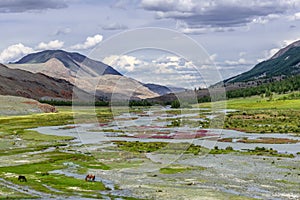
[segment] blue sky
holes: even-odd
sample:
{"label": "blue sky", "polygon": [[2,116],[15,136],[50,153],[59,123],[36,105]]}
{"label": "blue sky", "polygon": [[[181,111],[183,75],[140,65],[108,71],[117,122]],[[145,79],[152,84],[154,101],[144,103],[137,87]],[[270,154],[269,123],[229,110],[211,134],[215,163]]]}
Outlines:
{"label": "blue sky", "polygon": [[[49,49],[64,49],[70,51],[76,51],[88,55],[97,46],[116,34],[133,29],[147,27],[155,27],[171,29],[186,35],[197,42],[206,50],[211,61],[219,71],[224,79],[248,70],[260,61],[268,58],[279,49],[300,38],[300,0],[294,0],[165,0],[118,0],[112,1],[76,0],[0,0],[0,23],[1,27],[0,62],[6,63],[14,61],[29,53]],[[112,55],[102,59],[108,62],[114,57],[113,67],[125,74],[145,82],[159,82],[163,84],[169,84],[173,82],[175,72],[182,71],[186,67],[186,74],[179,73],[187,81],[192,78],[191,62],[178,57],[167,52],[155,51],[141,51],[124,55]],[[149,74],[141,74],[142,69],[153,69],[154,76],[149,78]],[[177,85],[188,86],[183,81]],[[200,82],[191,85],[201,86]]]}

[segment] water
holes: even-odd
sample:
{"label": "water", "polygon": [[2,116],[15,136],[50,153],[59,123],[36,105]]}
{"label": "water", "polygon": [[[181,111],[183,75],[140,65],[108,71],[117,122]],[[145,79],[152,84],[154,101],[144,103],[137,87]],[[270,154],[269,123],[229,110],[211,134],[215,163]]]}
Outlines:
{"label": "water", "polygon": [[[295,154],[300,151],[300,143],[290,144],[281,144],[243,143],[234,142],[238,139],[233,139],[233,142],[220,142],[210,139],[214,136],[210,136],[196,139],[165,139],[143,138],[121,137],[110,137],[112,136],[116,136],[121,133],[109,132],[102,132],[99,128],[98,124],[77,124],[75,129],[61,129],[65,126],[56,126],[40,127],[32,129],[43,134],[62,136],[69,136],[77,138],[73,141],[82,144],[97,144],[114,140],[127,141],[154,142],[165,142],[178,143],[185,142],[200,145],[208,148],[212,148],[217,145],[220,149],[224,149],[229,146],[236,150],[253,149],[256,147],[261,147],[272,148],[278,152]],[[160,132],[165,131],[172,133],[181,132],[194,133],[200,128],[180,127],[164,127],[168,122],[156,122],[154,119],[146,117],[138,116],[138,119],[130,120],[127,117],[124,121],[113,122],[100,128],[107,129],[121,130],[129,136],[133,135],[139,131],[145,130],[146,131]],[[275,133],[271,134],[262,134],[246,133],[234,130],[214,129],[205,129],[210,134],[214,135],[219,138],[240,138],[257,139],[262,137],[267,138],[282,138],[298,140],[300,141],[300,137],[295,136],[291,134],[279,134]],[[89,130],[99,130],[99,132],[92,132]],[[151,126],[147,127],[150,119]]]}
{"label": "water", "polygon": [[[93,144],[91,148],[100,147],[105,143],[117,140],[124,141],[159,142],[182,143],[182,142],[191,143],[209,148],[213,148],[217,145],[221,150],[231,145],[235,150],[252,149],[259,147],[272,148],[281,153],[295,154],[300,151],[300,143],[290,144],[268,144],[256,143],[248,144],[236,142],[240,138],[257,139],[262,137],[267,138],[284,138],[298,140],[300,141],[300,137],[290,134],[279,134],[277,133],[267,134],[245,133],[240,131],[219,129],[206,129],[208,135],[197,139],[166,139],[144,138],[129,137],[128,136],[135,136],[142,133],[150,134],[160,132],[169,132],[171,135],[179,132],[193,134],[200,130],[200,127],[185,126],[181,127],[168,127],[170,120],[184,118],[192,121],[205,120],[199,117],[199,113],[195,113],[178,115],[167,114],[163,112],[147,111],[141,114],[137,114],[133,113],[121,115],[115,118],[116,120],[105,125],[93,124],[77,124],[75,129],[61,129],[65,126],[40,127],[32,130],[45,134],[63,136],[71,136],[77,138],[74,140],[77,144]],[[294,166],[293,162],[299,162],[300,156],[292,159],[282,158],[276,161],[276,158],[269,158],[263,161],[263,158],[225,154],[223,155],[195,156],[177,160],[178,155],[172,155],[175,157],[171,159],[169,154],[165,160],[176,160],[179,164],[208,167],[208,170],[202,171],[196,171],[194,177],[207,177],[208,183],[200,183],[199,187],[206,187],[234,194],[249,196],[255,198],[284,199],[282,195],[295,195],[299,197],[298,193],[282,190],[274,198],[274,192],[278,185],[274,180],[281,180],[286,179],[297,183],[296,171],[294,176],[286,178],[285,174],[289,173],[290,169],[275,167],[278,165],[282,166],[288,164]],[[118,196],[131,196],[130,190],[115,190],[115,186],[113,180],[117,179],[113,174],[106,176],[100,172],[95,172],[97,180],[103,182],[105,186],[112,190],[101,193],[104,195],[112,194]],[[155,163],[155,160],[163,163],[162,155],[156,154],[145,154],[149,159]],[[58,170],[51,173],[60,173],[77,178],[84,179],[84,175],[79,175],[71,172]],[[160,180],[153,178],[147,177],[141,179],[144,184]],[[221,138],[233,138],[233,142],[217,142]],[[213,118],[216,116],[205,110],[207,116]],[[124,179],[124,174],[120,170],[119,175],[119,179]],[[101,131],[111,129],[116,130],[111,132]],[[268,189],[263,185],[273,185]],[[116,137],[124,134],[128,135],[125,137]],[[276,165],[270,164],[274,159]],[[136,184],[137,180],[134,176],[134,183]],[[98,177],[107,177],[104,180]],[[228,112],[224,109],[222,112]],[[195,109],[190,110],[195,111]]]}
{"label": "water", "polygon": [[[135,135],[159,132],[169,132],[171,136],[179,132],[187,134],[194,134],[200,127],[193,128],[188,126],[178,127],[168,127],[171,123],[171,119],[188,119],[194,121],[206,120],[199,117],[199,113],[195,112],[198,109],[187,109],[186,112],[191,111],[192,113],[174,115],[163,112],[158,112],[162,110],[146,110],[143,114],[130,113],[126,113],[115,117],[115,120],[105,125],[93,124],[77,124],[75,129],[61,129],[65,126],[58,126],[40,127],[32,129],[41,133],[46,134],[62,136],[71,136],[77,138],[73,141],[82,144],[97,144],[114,140],[129,141],[152,142],[163,142],[178,143],[185,142],[203,146],[210,149],[217,145],[220,149],[224,149],[229,146],[236,150],[253,149],[256,147],[261,147],[272,148],[281,153],[295,154],[300,151],[300,143],[290,144],[273,144],[251,143],[240,143],[235,141],[242,138],[257,139],[262,137],[269,138],[282,138],[298,140],[300,141],[300,138],[290,134],[280,134],[276,133],[270,134],[263,134],[245,133],[240,131],[217,129],[206,129],[211,136],[204,137],[196,139],[155,139],[150,137],[138,138],[130,137]],[[222,138],[233,138],[233,142],[217,142],[216,140]],[[103,132],[102,129],[112,129],[121,132]],[[215,116],[205,110],[208,117],[212,118]],[[232,110],[221,110],[220,112],[226,113],[227,112],[232,112]],[[118,135],[124,135],[125,133],[128,137],[118,137]],[[95,132],[91,132],[91,130],[98,130]],[[164,108],[162,109],[171,110],[168,108]]]}

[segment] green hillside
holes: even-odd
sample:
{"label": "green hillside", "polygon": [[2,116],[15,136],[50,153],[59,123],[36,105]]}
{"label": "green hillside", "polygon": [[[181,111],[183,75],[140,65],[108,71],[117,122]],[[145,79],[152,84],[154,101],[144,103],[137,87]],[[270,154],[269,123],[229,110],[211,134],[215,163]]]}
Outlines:
{"label": "green hillside", "polygon": [[293,47],[289,49],[283,54],[278,57],[267,60],[262,62],[258,64],[252,69],[251,70],[234,77],[226,80],[223,82],[227,83],[240,82],[244,82],[254,80],[261,78],[270,78],[275,76],[279,76],[283,75],[287,76],[296,75],[300,73],[300,47]]}

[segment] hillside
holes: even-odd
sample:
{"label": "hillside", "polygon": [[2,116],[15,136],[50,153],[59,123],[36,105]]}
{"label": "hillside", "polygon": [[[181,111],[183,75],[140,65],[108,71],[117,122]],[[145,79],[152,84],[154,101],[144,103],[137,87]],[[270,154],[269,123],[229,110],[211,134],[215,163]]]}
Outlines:
{"label": "hillside", "polygon": [[45,63],[51,59],[55,59],[63,64],[66,68],[70,70],[71,72],[76,74],[79,70],[86,74],[87,75],[89,75],[93,77],[101,75],[111,74],[112,75],[121,75],[120,73],[111,67],[99,61],[92,60],[85,56],[78,53],[74,53],[68,52],[61,50],[48,50],[40,52],[31,54],[30,54],[24,57],[15,63],[16,64],[30,64]]}
{"label": "hillside", "polygon": [[172,90],[166,86],[164,86],[156,84],[152,84],[148,83],[149,84],[144,84],[144,86],[151,90],[160,95],[164,95],[172,92]]}
{"label": "hillside", "polygon": [[209,90],[205,89],[204,89],[196,91],[192,90],[187,90],[180,92],[174,93],[170,93],[153,98],[146,99],[151,103],[166,104],[171,104],[172,101],[178,100],[182,102],[195,103],[196,103],[198,99],[205,98],[210,96]]}
{"label": "hillside", "polygon": [[0,95],[0,103],[1,101],[0,108],[0,115],[6,115],[4,116],[13,115],[24,115],[36,113],[43,113],[56,112],[56,111],[55,107],[46,104],[42,104],[35,100],[22,97],[10,96],[6,96]]}
{"label": "hillside", "polygon": [[241,82],[254,81],[262,79],[268,79],[276,77],[291,76],[300,74],[300,40],[291,44],[277,52],[274,56],[267,60],[259,63],[250,70],[237,76],[228,79],[224,81],[225,84],[232,83]]}
{"label": "hillside", "polygon": [[20,69],[32,72],[33,73],[40,73],[60,79],[63,79],[73,84],[89,93],[93,94],[95,93],[99,95],[104,99],[110,99],[113,93],[117,93],[116,97],[119,99],[129,99],[128,98],[137,99],[152,98],[160,95],[145,87],[142,83],[122,75],[117,71],[111,67],[99,61],[92,60],[87,57],[77,53],[71,53],[60,50],[47,50],[38,53],[30,54],[24,57],[17,62],[7,66],[13,69]]}
{"label": "hillside", "polygon": [[[78,99],[79,95],[83,99],[89,99],[91,95],[81,90],[72,84],[65,80],[50,77],[46,75],[40,73],[34,74],[30,72],[22,70],[16,69],[10,69],[4,65],[0,64],[0,95],[5,95],[20,96],[39,100],[40,99],[52,99],[67,100]],[[73,90],[78,95],[78,96],[73,96]]]}

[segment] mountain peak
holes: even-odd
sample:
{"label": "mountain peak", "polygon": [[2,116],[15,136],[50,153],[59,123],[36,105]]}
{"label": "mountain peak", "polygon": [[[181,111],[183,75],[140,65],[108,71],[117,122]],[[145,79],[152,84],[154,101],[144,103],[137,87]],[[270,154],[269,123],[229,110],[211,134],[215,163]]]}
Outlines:
{"label": "mountain peak", "polygon": [[[69,52],[62,50],[47,50],[39,52],[30,54],[29,54],[22,58],[18,61],[13,64],[32,64],[45,63],[52,59],[56,59],[62,63],[65,67],[69,69],[75,73],[80,70],[84,70],[87,68],[91,69],[90,70],[86,72],[88,73],[92,76],[109,74],[114,75],[121,75],[121,74],[110,66],[103,63],[99,61],[93,60],[81,54],[74,52]],[[89,73],[92,69],[93,73]]]}
{"label": "mountain peak", "polygon": [[25,64],[34,63],[44,63],[51,59],[51,58],[55,58],[61,61],[65,64],[67,64],[63,62],[71,59],[78,62],[83,62],[85,58],[87,57],[78,53],[72,52],[67,52],[63,50],[45,50],[40,52],[29,54],[27,55],[15,63],[16,64]]}
{"label": "mountain peak", "polygon": [[275,59],[281,56],[291,49],[292,48],[296,47],[300,47],[300,40],[299,40],[297,41],[296,41],[292,43],[284,48],[280,50],[274,55],[270,58],[270,60]]}

